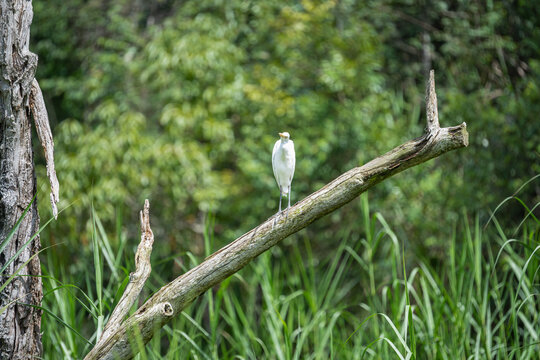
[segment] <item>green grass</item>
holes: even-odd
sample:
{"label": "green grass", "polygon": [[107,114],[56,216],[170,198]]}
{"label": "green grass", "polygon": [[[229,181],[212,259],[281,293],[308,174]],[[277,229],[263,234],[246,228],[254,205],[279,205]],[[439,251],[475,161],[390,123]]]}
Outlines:
{"label": "green grass", "polygon": [[[396,236],[382,214],[370,212],[367,195],[362,195],[359,223],[342,229],[331,239],[313,239],[303,231],[262,255],[241,271],[203,295],[163,329],[138,355],[139,359],[502,359],[537,359],[540,348],[540,222],[529,210],[524,222],[506,230],[497,220],[501,210],[483,227],[478,217],[464,213],[451,238],[442,240],[444,255],[436,262],[411,253],[412,248]],[[44,358],[49,359],[80,358],[88,352],[126,284],[129,272],[133,270],[133,253],[138,241],[124,237],[120,224],[111,240],[95,216],[92,237],[93,252],[85,251],[85,265],[78,274],[66,274],[56,263],[54,251],[48,251],[44,283],[45,287],[43,328]],[[146,292],[147,296],[166,280],[160,269],[171,269],[174,263],[185,271],[203,260],[188,252],[161,261],[153,259],[156,264]],[[205,229],[204,243],[207,255],[214,242],[212,232],[214,220],[210,218]],[[331,253],[318,253],[317,241],[333,244]]]}

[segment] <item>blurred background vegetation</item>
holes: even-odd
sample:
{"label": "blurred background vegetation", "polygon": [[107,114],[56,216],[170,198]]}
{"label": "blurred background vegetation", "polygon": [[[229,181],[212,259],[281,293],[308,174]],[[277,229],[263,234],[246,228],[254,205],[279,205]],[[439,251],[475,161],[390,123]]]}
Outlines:
{"label": "blurred background vegetation", "polygon": [[[405,246],[407,261],[414,263],[420,259],[444,265],[449,241],[462,214],[477,215],[483,224],[492,208],[540,171],[540,9],[531,1],[398,0],[268,1],[219,0],[177,1],[34,0],[31,49],[40,56],[37,77],[44,92],[55,141],[55,163],[60,185],[61,207],[67,207],[42,235],[44,246],[55,245],[44,265],[74,279],[93,266],[91,241],[96,217],[113,245],[126,244],[125,258],[133,256],[139,232],[138,213],[146,197],[150,200],[152,227],[157,238],[153,255],[157,276],[155,285],[178,276],[183,269],[178,264],[186,253],[205,256],[205,230],[211,217],[214,237],[213,251],[275,214],[279,195],[271,169],[271,151],[279,131],[289,131],[296,145],[297,163],[292,190],[293,202],[299,201],[340,174],[422,134],[425,125],[424,94],[428,69],[435,69],[441,126],[452,126],[466,121],[470,136],[470,147],[441,157],[381,183],[369,193],[370,209],[382,214]],[[323,262],[334,256],[336,232],[344,228],[362,231],[361,202],[355,201],[302,231],[282,247],[304,247],[294,239],[308,238],[315,260]],[[45,166],[38,167],[38,178],[42,183],[39,202],[42,219],[49,218]],[[524,206],[506,206],[501,223],[520,222],[526,213]],[[534,181],[519,194],[528,205],[539,202],[540,182]]]}

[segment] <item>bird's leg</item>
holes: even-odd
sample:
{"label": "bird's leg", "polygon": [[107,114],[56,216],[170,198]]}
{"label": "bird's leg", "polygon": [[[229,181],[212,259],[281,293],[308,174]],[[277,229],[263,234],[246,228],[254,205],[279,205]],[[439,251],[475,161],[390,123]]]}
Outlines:
{"label": "bird's leg", "polygon": [[280,186],[280,198],[279,205],[279,209],[278,213],[281,213],[281,210],[282,198],[283,193]]}
{"label": "bird's leg", "polygon": [[281,207],[282,197],[282,193],[283,195],[282,190],[280,186],[280,196],[279,205],[279,209],[276,215],[274,220],[273,227],[275,226],[278,218],[281,212]]}
{"label": "bird's leg", "polygon": [[288,217],[288,215],[290,207],[291,193],[291,187],[289,184],[288,191],[288,196],[287,194],[288,200],[288,205],[286,215],[286,220]]}

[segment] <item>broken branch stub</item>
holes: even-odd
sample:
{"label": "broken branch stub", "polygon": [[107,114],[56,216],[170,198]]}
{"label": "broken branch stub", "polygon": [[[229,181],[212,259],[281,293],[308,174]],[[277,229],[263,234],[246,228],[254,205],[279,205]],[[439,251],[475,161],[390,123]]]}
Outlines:
{"label": "broken branch stub", "polygon": [[362,166],[350,170],[296,204],[290,209],[288,219],[282,218],[273,226],[274,216],[207,258],[204,262],[164,286],[114,331],[103,337],[85,359],[131,359],[138,351],[138,347],[133,345],[130,340],[135,335],[146,343],[152,338],[155,332],[183,310],[201,294],[241,269],[254,258],[290,235],[304,228],[314,221],[350,202],[362,193],[385,179],[411,167],[427,161],[449,151],[468,146],[468,135],[465,122],[455,127],[439,128],[434,80],[431,72],[427,94],[428,132],[422,136],[403,144]]}
{"label": "broken branch stub", "polygon": [[121,326],[122,322],[137,299],[143,287],[151,272],[151,264],[150,260],[154,238],[153,232],[150,227],[149,210],[149,202],[146,198],[144,208],[140,213],[141,233],[141,240],[136,251],[135,260],[136,270],[129,275],[129,282],[123,294],[106,325],[102,334],[96,345],[97,346],[109,337]]}
{"label": "broken branch stub", "polygon": [[428,82],[426,88],[426,110],[427,124],[427,128],[429,132],[434,132],[440,128],[438,114],[437,98],[435,88],[434,70],[430,70]]}

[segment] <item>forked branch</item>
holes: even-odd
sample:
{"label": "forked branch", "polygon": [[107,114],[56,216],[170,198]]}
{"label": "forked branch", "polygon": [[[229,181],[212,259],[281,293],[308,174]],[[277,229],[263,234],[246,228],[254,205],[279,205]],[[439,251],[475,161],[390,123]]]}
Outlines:
{"label": "forked branch", "polygon": [[468,146],[468,135],[465,122],[455,127],[439,128],[433,69],[429,78],[426,95],[427,119],[427,132],[422,136],[403,144],[362,166],[350,170],[298,203],[291,207],[288,218],[281,217],[273,227],[274,216],[245,234],[209,257],[202,263],[163,287],[113,332],[105,334],[85,359],[131,359],[139,349],[129,339],[138,338],[147,343],[160,328],[183,310],[201,294],[242,268],[254,258],[290,235],[304,228],[314,221],[346,204],[370,188],[389,177],[411,167],[427,161],[449,151]]}

